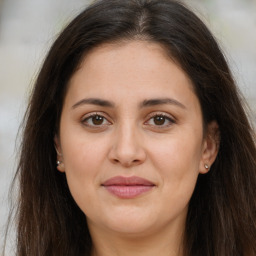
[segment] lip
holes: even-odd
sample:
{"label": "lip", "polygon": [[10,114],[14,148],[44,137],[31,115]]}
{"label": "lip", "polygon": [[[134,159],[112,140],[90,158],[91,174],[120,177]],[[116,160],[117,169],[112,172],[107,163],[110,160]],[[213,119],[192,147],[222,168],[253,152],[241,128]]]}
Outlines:
{"label": "lip", "polygon": [[120,198],[127,199],[131,199],[139,196],[153,189],[156,185],[152,182],[143,178],[135,176],[130,177],[116,176],[105,181],[102,185],[107,191],[116,196]]}

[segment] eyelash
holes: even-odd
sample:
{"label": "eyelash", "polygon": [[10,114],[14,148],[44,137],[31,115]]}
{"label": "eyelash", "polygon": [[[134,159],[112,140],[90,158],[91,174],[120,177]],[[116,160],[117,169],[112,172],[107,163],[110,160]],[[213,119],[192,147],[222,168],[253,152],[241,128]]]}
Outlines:
{"label": "eyelash", "polygon": [[[104,115],[97,113],[91,113],[87,115],[81,120],[82,124],[88,127],[95,128],[95,129],[104,127],[112,124]],[[98,117],[103,119],[103,122],[107,122],[107,124],[98,124],[100,125],[93,124],[89,124],[89,121],[90,119],[92,123],[92,118],[96,117],[94,118]]]}
{"label": "eyelash", "polygon": [[[161,129],[167,128],[176,123],[175,119],[169,115],[165,113],[151,113],[150,116],[150,118],[144,123],[147,124],[154,128]],[[163,118],[164,122],[163,126],[161,123],[160,125],[154,124],[150,124],[150,121],[158,117]],[[168,122],[168,124],[166,124],[164,123]]]}
{"label": "eyelash", "polygon": [[[146,122],[143,123],[150,126],[154,128],[161,129],[167,128],[176,123],[175,119],[173,118],[169,115],[165,113],[151,113],[149,116],[149,117]],[[87,115],[81,120],[82,124],[86,126],[94,129],[98,129],[103,128],[107,126],[112,125],[112,121],[111,123],[103,114],[99,113],[91,113]],[[159,124],[160,125],[154,124],[150,124],[150,121],[154,119],[154,118],[158,118],[156,117],[164,118],[160,121],[164,120],[164,124]],[[103,122],[102,124],[93,124],[92,118],[96,118],[96,117],[100,118]],[[169,124],[165,124],[167,121],[168,123]]]}

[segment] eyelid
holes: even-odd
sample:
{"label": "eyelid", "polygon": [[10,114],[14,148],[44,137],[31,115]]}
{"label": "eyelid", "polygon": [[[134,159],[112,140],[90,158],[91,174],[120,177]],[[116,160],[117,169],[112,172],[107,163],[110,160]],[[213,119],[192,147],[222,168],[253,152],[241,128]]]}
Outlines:
{"label": "eyelid", "polygon": [[[81,119],[81,123],[85,126],[93,128],[101,128],[105,126],[111,125],[112,123],[113,122],[108,119],[110,119],[106,113],[102,112],[92,112],[85,114]],[[91,125],[85,122],[89,119],[96,116],[100,116],[104,118],[108,123],[109,124],[95,125]]]}
{"label": "eyelid", "polygon": [[[80,122],[85,126],[94,129],[101,129],[113,124],[113,122],[109,116],[109,115],[103,112],[102,112],[94,111],[96,112],[91,112],[84,115],[82,117]],[[176,123],[176,118],[169,114],[170,113],[155,111],[157,112],[153,112],[147,115],[146,120],[144,123],[144,124],[157,129],[165,129],[171,126]],[[168,124],[159,125],[155,124],[149,124],[150,120],[155,117],[158,117],[156,116],[161,116],[165,118],[168,122],[169,120]],[[87,122],[86,121],[95,116],[99,116],[104,118],[104,122],[108,122],[106,123],[105,123],[97,125],[90,124]]]}
{"label": "eyelid", "polygon": [[153,118],[157,116],[161,116],[167,118],[165,119],[169,120],[170,124],[166,125],[151,125],[149,126],[153,126],[157,128],[158,129],[162,129],[167,128],[172,125],[176,123],[177,122],[175,118],[171,115],[165,112],[154,112],[150,113],[147,117],[147,121],[143,124],[146,124]]}

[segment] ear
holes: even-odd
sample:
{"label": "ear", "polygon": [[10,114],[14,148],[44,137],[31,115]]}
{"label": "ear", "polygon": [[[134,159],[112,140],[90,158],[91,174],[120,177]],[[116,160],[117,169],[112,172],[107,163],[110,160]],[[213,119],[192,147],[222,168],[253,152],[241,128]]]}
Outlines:
{"label": "ear", "polygon": [[55,135],[54,140],[54,144],[57,156],[56,165],[57,163],[57,169],[61,172],[65,172],[65,167],[64,165],[62,152],[60,144],[60,140],[58,135]]}
{"label": "ear", "polygon": [[220,136],[219,127],[216,121],[213,121],[207,125],[207,127],[202,149],[202,155],[200,163],[199,171],[202,175],[203,174],[207,173],[210,169],[211,166],[214,162],[217,156],[219,149],[220,140]]}

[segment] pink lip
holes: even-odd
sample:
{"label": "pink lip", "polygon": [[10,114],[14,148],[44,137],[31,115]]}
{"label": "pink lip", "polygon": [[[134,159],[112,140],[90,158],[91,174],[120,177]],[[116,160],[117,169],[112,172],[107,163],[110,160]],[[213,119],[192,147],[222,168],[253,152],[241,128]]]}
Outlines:
{"label": "pink lip", "polygon": [[147,180],[140,177],[135,176],[129,177],[117,176],[110,179],[109,179],[102,184],[109,192],[120,198],[128,199],[137,197],[138,196],[151,190],[155,187],[155,184]]}

